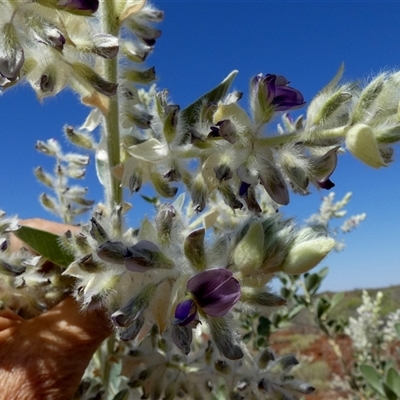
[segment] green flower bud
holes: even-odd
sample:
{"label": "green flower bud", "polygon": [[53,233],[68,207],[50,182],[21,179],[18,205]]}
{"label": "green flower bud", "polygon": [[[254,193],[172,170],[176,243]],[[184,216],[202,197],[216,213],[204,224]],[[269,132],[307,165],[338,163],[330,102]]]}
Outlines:
{"label": "green flower bud", "polygon": [[82,63],[76,62],[71,65],[77,77],[82,79],[90,84],[94,89],[100,93],[104,94],[106,96],[111,96],[115,95],[117,90],[118,84],[104,80],[102,77],[89,67]]}
{"label": "green flower bud", "polygon": [[218,186],[218,190],[221,194],[225,203],[234,210],[235,209],[242,209],[243,205],[237,198],[231,187],[227,184],[224,184],[219,187]]}
{"label": "green flower bud", "polygon": [[208,192],[207,187],[202,174],[198,174],[193,180],[191,187],[191,197],[193,205],[193,210],[197,212],[203,211],[206,206],[208,196]]}
{"label": "green flower bud", "polygon": [[400,141],[400,125],[396,124],[397,125],[390,126],[386,126],[382,128],[376,128],[374,132],[377,143],[384,145],[392,144],[396,143]]}
{"label": "green flower bud", "polygon": [[348,129],[345,141],[347,149],[357,158],[366,164],[374,168],[379,168],[386,165],[381,156],[378,147],[374,134],[373,130],[368,125],[362,124],[356,124]]}
{"label": "green flower bud", "polygon": [[85,134],[76,132],[73,127],[69,126],[65,126],[64,128],[64,132],[69,140],[74,144],[80,147],[82,147],[88,149],[93,149],[95,145],[90,135]]}
{"label": "green flower bud", "polygon": [[169,186],[168,181],[167,179],[166,179],[161,175],[154,171],[153,170],[150,174],[150,178],[154,186],[154,187],[161,196],[168,198],[173,198],[176,194],[178,190],[178,188]]}
{"label": "green flower bud", "polygon": [[90,220],[91,224],[90,230],[89,232],[92,238],[98,242],[100,244],[102,244],[108,241],[110,241],[108,236],[105,230],[104,229],[97,221],[93,216]]}
{"label": "green flower bud", "polygon": [[156,78],[156,74],[154,66],[144,71],[133,70],[129,70],[125,72],[124,77],[126,79],[133,82],[143,84],[149,84],[153,82]]}
{"label": "green flower bud", "polygon": [[56,202],[51,198],[44,193],[40,195],[40,201],[43,206],[44,207],[51,211],[56,211],[57,207]]}
{"label": "green flower bud", "polygon": [[46,142],[46,143],[41,141],[37,141],[35,146],[36,150],[37,150],[44,154],[53,156],[59,154],[61,150],[60,146],[56,140],[52,139],[51,139]]}
{"label": "green flower bud", "polygon": [[65,174],[71,178],[78,179],[82,179],[84,178],[86,174],[86,170],[83,168],[78,168],[75,166],[68,166],[66,170],[65,169]]}
{"label": "green flower bud", "polygon": [[255,221],[251,223],[249,228],[244,236],[234,249],[232,258],[237,270],[241,272],[242,276],[247,276],[251,274],[255,274],[261,266],[263,261],[264,247],[264,235],[263,228],[260,222]]}
{"label": "green flower bud", "polygon": [[352,94],[348,92],[342,91],[345,89],[341,88],[339,90],[331,94],[325,101],[314,117],[312,121],[314,125],[326,123],[331,119],[335,118],[341,110],[343,105],[349,102],[352,98]]}
{"label": "green flower bud", "polygon": [[151,47],[138,46],[135,44],[131,42],[125,42],[122,49],[123,53],[129,60],[133,62],[140,63],[144,62],[151,51]]}
{"label": "green flower bud", "polygon": [[159,238],[163,241],[169,241],[169,239],[172,227],[173,221],[176,215],[176,211],[172,204],[164,204],[160,209],[155,219],[155,222]]}
{"label": "green flower bud", "polygon": [[51,188],[53,188],[53,182],[52,177],[48,174],[44,172],[41,166],[35,168],[34,173],[37,179],[48,187]]}
{"label": "green flower bud", "polygon": [[129,22],[128,26],[143,43],[148,46],[152,46],[156,43],[156,39],[158,39],[161,35],[161,31],[157,29],[147,25],[141,24],[136,20],[132,18]]}
{"label": "green flower bud", "polygon": [[179,115],[180,107],[177,105],[167,105],[164,109],[164,116],[165,114],[163,129],[164,136],[168,144],[172,142],[174,139],[176,135],[177,131],[177,127]]}
{"label": "green flower bud", "polygon": [[284,272],[289,274],[298,275],[307,272],[319,264],[329,253],[335,247],[335,239],[325,236],[317,235],[313,229],[308,227],[300,231],[297,235],[289,251],[289,252],[280,268]]}
{"label": "green flower bud", "polygon": [[119,48],[119,41],[117,37],[107,34],[96,34],[91,38],[93,41],[90,47],[90,51],[104,58],[109,59],[114,58],[118,54]]}
{"label": "green flower bud", "polygon": [[367,116],[375,102],[385,85],[386,74],[382,73],[370,82],[362,91],[354,108],[352,113],[351,120],[352,124],[360,122]]}
{"label": "green flower bud", "polygon": [[204,243],[205,231],[204,227],[193,231],[185,238],[184,245],[184,251],[185,255],[188,259],[192,265],[197,271],[201,271],[205,270],[206,266],[206,259]]}
{"label": "green flower bud", "polygon": [[[70,153],[69,153],[65,155],[64,159],[71,164],[73,164],[76,166],[86,166],[89,164],[90,158],[89,156],[85,155]],[[74,194],[85,195],[87,192],[88,188],[83,188],[82,187],[83,191],[78,193],[76,192],[76,188],[72,189],[69,189],[69,190],[71,194],[74,190]]]}
{"label": "green flower bud", "polygon": [[122,119],[121,117],[123,127],[129,128],[133,125],[141,129],[147,129],[151,128],[151,123],[153,116],[138,106],[134,106],[132,107],[126,108],[122,114]]}

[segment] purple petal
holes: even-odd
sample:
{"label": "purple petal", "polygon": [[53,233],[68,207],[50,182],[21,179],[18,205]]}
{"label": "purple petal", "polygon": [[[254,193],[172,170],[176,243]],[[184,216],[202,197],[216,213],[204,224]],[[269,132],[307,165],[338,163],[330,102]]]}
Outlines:
{"label": "purple petal", "polygon": [[81,10],[94,12],[98,10],[99,4],[99,0],[58,0],[57,5],[59,7],[63,8],[67,8],[77,10]]}
{"label": "purple petal", "polygon": [[249,187],[252,185],[250,184],[245,182],[241,182],[239,189],[239,197],[243,197],[247,195]]}
{"label": "purple petal", "polygon": [[305,103],[303,95],[297,90],[293,88],[286,86],[276,86],[275,96],[273,100],[272,99],[272,104],[275,105],[275,111],[283,111],[295,108],[298,108],[304,105]]}
{"label": "purple petal", "polygon": [[267,100],[270,102],[272,102],[275,97],[276,87],[276,75],[271,74],[267,74],[263,80],[263,82],[265,85],[265,89],[267,93]]}
{"label": "purple petal", "polygon": [[284,76],[280,75],[276,75],[275,85],[278,86],[287,86],[290,82]]}
{"label": "purple petal", "polygon": [[210,292],[215,290],[227,280],[233,276],[232,271],[222,268],[217,269],[212,269],[204,271],[196,275],[190,279],[187,284],[187,290],[192,293],[199,297],[205,295]]}
{"label": "purple petal", "polygon": [[188,299],[178,304],[175,310],[175,318],[173,322],[172,321],[172,325],[178,325],[183,326],[187,325],[194,320],[197,315],[197,308],[193,300]]}
{"label": "purple petal", "polygon": [[236,303],[240,297],[240,283],[233,277],[232,272],[226,269],[211,269],[203,272],[195,276],[188,281],[187,288],[194,296],[197,303],[202,309],[207,314],[214,317],[220,317],[225,315]]}
{"label": "purple petal", "polygon": [[336,186],[335,185],[330,179],[326,179],[328,180],[317,182],[316,183],[319,187],[327,190],[329,190]]}
{"label": "purple petal", "polygon": [[240,290],[240,283],[234,278],[232,277],[217,289],[219,290],[211,293],[198,304],[206,314],[213,317],[222,317],[227,314],[232,307],[237,303],[240,298],[241,293]]}

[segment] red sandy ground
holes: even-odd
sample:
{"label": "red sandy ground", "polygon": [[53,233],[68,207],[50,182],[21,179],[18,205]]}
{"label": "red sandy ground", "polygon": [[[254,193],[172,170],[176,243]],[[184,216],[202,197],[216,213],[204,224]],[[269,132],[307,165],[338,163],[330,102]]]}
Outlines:
{"label": "red sandy ground", "polygon": [[[330,367],[330,373],[328,379],[332,379],[336,375],[344,379],[346,374],[342,362],[326,336],[322,335],[318,335],[314,341],[305,349],[294,352],[296,356],[300,354],[310,357],[315,361],[319,361],[323,360]],[[299,334],[304,333],[295,328],[281,330],[275,333],[271,336],[271,346],[277,354],[282,354],[290,348],[291,338],[292,334]],[[351,341],[349,337],[345,335],[340,335],[335,339],[335,343],[339,346],[343,359],[345,365],[350,366],[352,362],[352,356]],[[348,393],[336,390],[318,392],[318,390],[311,395],[303,397],[308,400],[337,400],[341,397],[346,398]]]}

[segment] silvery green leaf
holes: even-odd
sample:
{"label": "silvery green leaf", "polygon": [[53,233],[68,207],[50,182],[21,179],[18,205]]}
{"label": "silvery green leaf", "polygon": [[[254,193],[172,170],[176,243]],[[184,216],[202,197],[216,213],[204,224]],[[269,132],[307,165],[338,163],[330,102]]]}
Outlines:
{"label": "silvery green leaf", "polygon": [[63,248],[60,244],[59,236],[55,235],[51,233],[26,226],[21,226],[14,234],[25,243],[31,247],[34,251],[53,263],[62,267],[66,267],[74,261],[74,257]]}

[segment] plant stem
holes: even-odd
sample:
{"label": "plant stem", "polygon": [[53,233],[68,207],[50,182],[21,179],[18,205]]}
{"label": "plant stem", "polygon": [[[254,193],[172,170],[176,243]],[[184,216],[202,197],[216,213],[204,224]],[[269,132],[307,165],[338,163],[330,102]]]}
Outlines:
{"label": "plant stem", "polygon": [[[107,149],[110,172],[110,179],[111,187],[107,194],[110,208],[122,204],[122,189],[118,180],[111,174],[111,169],[120,163],[119,110],[118,99],[117,95],[110,99],[110,105],[108,114],[104,118],[105,121],[104,126],[107,143]],[[117,15],[115,9],[115,2],[111,0],[101,1],[101,15],[104,32],[118,37],[119,31],[119,27]],[[103,59],[103,74],[105,79],[111,82],[118,82],[118,56],[111,59]]]}
{"label": "plant stem", "polygon": [[106,353],[103,359],[102,360],[103,364],[102,377],[102,381],[104,385],[104,389],[106,394],[108,394],[110,389],[110,376],[112,363],[110,359],[113,355],[115,351],[114,349],[115,345],[115,341],[116,339],[115,334],[113,334],[107,339],[106,344]]}

